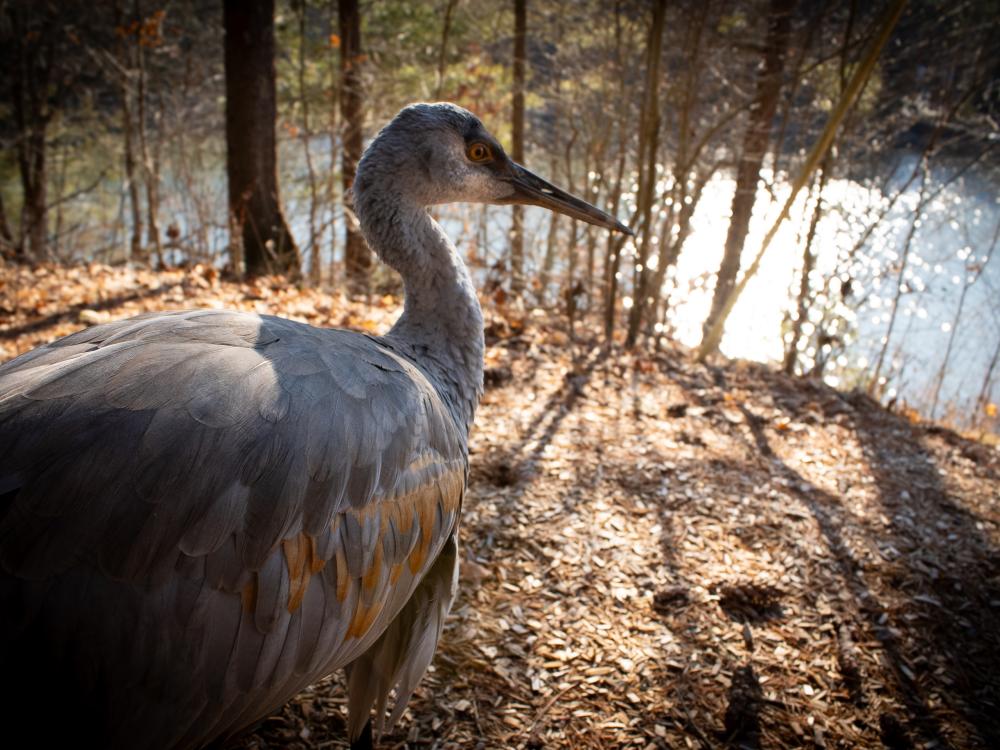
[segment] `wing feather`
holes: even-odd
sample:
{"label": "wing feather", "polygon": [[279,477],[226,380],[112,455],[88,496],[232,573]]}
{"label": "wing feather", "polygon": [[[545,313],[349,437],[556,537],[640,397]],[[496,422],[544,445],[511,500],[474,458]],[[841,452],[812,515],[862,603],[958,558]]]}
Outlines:
{"label": "wing feather", "polygon": [[384,725],[386,701],[393,688],[397,690],[394,708],[389,720],[390,726],[396,722],[432,658],[448,611],[454,597],[457,581],[457,545],[455,536],[450,536],[445,546],[406,604],[371,648],[349,667],[348,733],[352,741],[356,739],[369,719],[373,703],[376,711],[376,730],[380,735]]}
{"label": "wing feather", "polygon": [[[219,733],[226,737],[330,670],[360,658],[405,626],[399,615],[416,594],[454,535],[467,471],[464,437],[430,382],[413,364],[370,337],[241,313],[202,311],[153,315],[87,329],[0,366],[0,485],[9,501],[0,511],[0,628],[6,648],[16,649],[20,632],[49,648],[53,675],[63,676],[69,658],[81,683],[109,682],[119,687],[108,696],[117,717],[137,717],[117,722],[122,742],[143,721],[143,735],[167,746],[196,747]],[[436,636],[410,636],[408,672],[393,671],[404,703],[432,655]],[[80,632],[89,634],[86,653],[78,647]]]}

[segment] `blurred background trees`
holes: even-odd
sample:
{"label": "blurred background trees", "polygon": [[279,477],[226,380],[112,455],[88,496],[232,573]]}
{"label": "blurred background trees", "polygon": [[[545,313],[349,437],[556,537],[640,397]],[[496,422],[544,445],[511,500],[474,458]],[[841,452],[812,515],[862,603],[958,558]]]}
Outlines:
{"label": "blurred background trees", "polygon": [[[772,229],[774,237],[727,319],[719,347],[724,354],[780,362],[786,371],[868,391],[962,426],[996,426],[1000,341],[1000,263],[993,258],[1000,231],[1000,8],[995,1],[909,2],[814,170],[805,161],[873,44],[892,3],[695,0],[487,0],[281,0],[232,3],[215,0],[9,0],[0,7],[0,247],[7,262],[96,262],[169,266],[204,262],[240,275],[284,271],[299,282],[360,294],[399,292],[393,272],[372,263],[350,210],[349,189],[363,144],[402,106],[416,100],[448,99],[471,109],[531,168],[632,223],[637,236],[630,240],[529,208],[450,206],[434,210],[503,314],[527,319],[538,306],[567,317],[570,333],[644,350],[670,339],[698,346]],[[776,220],[799,177],[806,181],[783,221]]]}

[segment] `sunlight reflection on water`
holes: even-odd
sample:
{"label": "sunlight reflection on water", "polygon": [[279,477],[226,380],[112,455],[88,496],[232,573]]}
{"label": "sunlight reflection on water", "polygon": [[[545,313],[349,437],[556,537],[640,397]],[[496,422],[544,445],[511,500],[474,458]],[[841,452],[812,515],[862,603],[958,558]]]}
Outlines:
{"label": "sunlight reflection on water", "polygon": [[[904,241],[919,201],[915,186],[903,194],[859,250],[850,253],[868,225],[889,205],[890,197],[846,179],[829,180],[823,195],[824,213],[812,246],[816,260],[810,286],[820,300],[803,326],[806,334],[829,329],[829,319],[836,316],[847,322],[843,345],[830,347],[826,379],[830,384],[850,387],[876,361],[888,324]],[[904,289],[885,368],[887,397],[900,395],[918,407],[925,406],[943,357],[962,284],[985,259],[999,216],[996,195],[967,179],[943,190],[926,208],[917,226],[903,278]],[[816,197],[803,190],[769,248],[757,275],[748,285],[728,321],[721,349],[728,356],[766,362],[781,361],[784,350],[783,333],[798,290],[803,244]],[[672,303],[668,324],[675,339],[692,348],[700,342],[702,322],[707,314],[728,228],[734,180],[717,177],[708,184],[693,218],[691,234],[664,288]],[[970,288],[942,390],[942,401],[952,401],[958,412],[972,408],[1000,331],[997,300],[1000,287],[1000,259],[994,259],[977,283]],[[744,251],[744,265],[748,264],[787,198],[791,186],[779,181],[772,196],[761,188]],[[528,210],[527,241],[538,259],[542,255],[549,218],[543,211]],[[497,256],[506,245],[507,210],[490,209],[490,231]],[[627,250],[623,255],[622,278],[627,280],[631,271]],[[818,353],[811,345],[804,357],[810,363]],[[909,172],[913,164],[903,161],[898,174]],[[891,195],[903,180],[899,178],[889,189]]]}

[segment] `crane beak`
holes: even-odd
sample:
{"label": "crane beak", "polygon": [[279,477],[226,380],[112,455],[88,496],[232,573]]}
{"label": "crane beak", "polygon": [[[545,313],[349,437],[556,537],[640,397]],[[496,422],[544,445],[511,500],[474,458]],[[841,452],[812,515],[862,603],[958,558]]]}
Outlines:
{"label": "crane beak", "polygon": [[508,179],[513,188],[513,193],[505,199],[503,203],[534,205],[542,207],[594,225],[621,232],[631,236],[633,231],[613,217],[590,204],[562,190],[536,175],[515,162],[509,161]]}

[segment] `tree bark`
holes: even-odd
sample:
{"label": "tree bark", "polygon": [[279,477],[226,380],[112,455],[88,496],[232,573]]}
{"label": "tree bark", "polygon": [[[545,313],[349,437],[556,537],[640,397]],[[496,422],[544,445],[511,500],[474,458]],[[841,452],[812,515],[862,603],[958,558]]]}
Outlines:
{"label": "tree bark", "polygon": [[[514,0],[515,22],[513,61],[512,139],[512,159],[521,164],[524,159],[524,105],[526,42],[526,0]],[[521,295],[524,285],[524,268],[523,207],[515,204],[512,208],[511,244],[510,268],[511,272],[510,288],[513,295]]]}
{"label": "tree bark", "polygon": [[639,138],[640,186],[638,198],[640,215],[640,238],[632,306],[629,315],[625,347],[631,348],[635,345],[646,306],[649,272],[647,265],[652,233],[652,205],[654,201],[656,181],[656,163],[660,125],[659,104],[659,86],[663,31],[667,0],[659,0],[655,3],[647,44],[645,89]]}
{"label": "tree bark", "polygon": [[735,117],[740,108],[734,105],[722,111],[720,117],[713,122],[698,117],[698,107],[705,104],[701,83],[703,74],[707,68],[706,58],[713,48],[713,41],[704,39],[713,27],[711,3],[702,3],[696,11],[688,14],[688,23],[681,52],[685,61],[685,73],[674,77],[668,99],[676,103],[674,116],[677,146],[672,169],[672,187],[665,217],[661,224],[657,263],[652,283],[647,292],[649,311],[645,316],[647,335],[654,336],[654,349],[659,350],[668,319],[669,295],[664,296],[664,286],[668,271],[675,265],[691,232],[691,221],[707,184],[722,164],[722,158],[716,157],[711,163],[703,164],[703,154],[709,144]]}
{"label": "tree bark", "polygon": [[[147,135],[147,80],[143,39],[141,35],[136,39],[137,78],[136,101],[137,105],[136,120],[141,155],[146,196],[147,220],[147,244],[155,251],[158,267],[162,268],[165,263],[163,255],[163,245],[159,230],[158,215],[159,201],[158,197],[159,177],[157,159],[150,150]],[[135,20],[140,24],[144,24],[144,19],[141,0],[135,0],[134,7]]]}
{"label": "tree bark", "polygon": [[798,345],[801,338],[803,325],[808,315],[810,294],[810,274],[815,267],[816,254],[811,250],[823,211],[823,194],[830,171],[830,155],[829,151],[818,176],[816,201],[803,246],[803,259],[796,308],[796,317],[792,324],[791,337],[786,348],[783,363],[783,372],[793,376],[798,358]]}
{"label": "tree bark", "polygon": [[[706,186],[721,165],[717,161],[694,173],[694,184],[689,191],[686,184],[675,194],[679,196],[680,210],[675,210],[673,205],[662,225],[660,236],[660,252],[650,295],[653,297],[652,307],[647,317],[656,334],[655,348],[659,349],[662,330],[655,332],[655,323],[665,322],[669,305],[669,295],[664,298],[663,291],[668,270],[675,265],[692,230],[692,220]],[[675,226],[676,230],[671,240],[671,230]],[[675,198],[674,205],[679,202]],[[685,169],[685,181],[687,173]]]}
{"label": "tree bark", "polygon": [[327,17],[330,34],[326,59],[330,83],[326,110],[329,151],[326,187],[326,200],[329,207],[329,218],[327,222],[330,232],[330,267],[328,276],[331,286],[335,283],[337,270],[336,261],[337,229],[333,207],[336,190],[337,179],[335,166],[340,158],[341,143],[339,141],[340,128],[339,119],[340,98],[339,93],[339,65],[338,60],[340,39],[332,34],[333,29],[337,28],[339,12],[337,6],[338,0],[327,0]]}
{"label": "tree bark", "polygon": [[[575,340],[575,325],[577,306],[577,298],[583,293],[583,288],[576,279],[577,271],[577,241],[578,223],[576,219],[571,219],[567,247],[568,256],[566,290],[566,308],[567,320],[571,339]],[[565,164],[567,188],[570,194],[576,194],[576,189],[572,166],[572,157],[575,145],[579,132],[575,125],[571,125],[571,135],[565,146]],[[573,122],[573,114],[570,110],[570,122]]]}
{"label": "tree bark", "polygon": [[[558,233],[560,221],[560,215],[555,212],[550,212],[549,223],[545,252],[538,279],[538,293],[537,298],[539,306],[545,307],[548,301],[548,288],[554,263],[558,241]],[[556,175],[557,159],[553,151],[550,164],[550,174]]]}
{"label": "tree bark", "polygon": [[[608,348],[613,342],[618,286],[618,271],[621,259],[621,251],[627,239],[623,234],[608,232],[604,266],[604,328],[605,344]],[[618,213],[622,191],[625,169],[627,136],[625,128],[625,114],[628,110],[626,104],[626,87],[619,87],[619,92],[616,123],[618,130],[618,141],[617,150],[618,162],[615,182],[608,199],[609,213],[614,216]],[[622,58],[623,37],[622,2],[618,0],[615,5],[614,22],[614,69],[618,80],[622,79],[624,69]]]}
{"label": "tree bark", "polygon": [[[676,104],[676,117],[677,145],[672,171],[671,200],[661,227],[656,270],[649,296],[653,297],[652,308],[647,316],[654,329],[661,316],[660,310],[664,302],[662,294],[667,269],[677,260],[687,235],[691,217],[700,196],[700,190],[688,201],[688,182],[693,170],[697,174],[698,152],[691,156],[691,138],[694,133],[691,125],[698,89],[697,85],[702,67],[702,40],[709,14],[709,3],[702,3],[696,12],[689,14],[688,25],[683,52],[686,70],[685,75],[677,77],[675,86],[680,91],[669,96]],[[659,348],[659,333],[656,338],[655,348]],[[676,239],[671,231],[676,225],[677,229]]]}
{"label": "tree bark", "polygon": [[[602,169],[604,152],[610,128],[610,121],[595,144],[592,140],[588,153],[588,162],[585,166],[584,173],[585,177],[584,186],[585,194],[588,200],[595,205],[600,205],[600,189],[602,184],[591,178],[592,169]],[[586,239],[586,255],[585,288],[587,312],[591,313],[595,308],[595,274],[597,239],[598,233],[593,225],[587,224],[584,230]]]}
{"label": "tree bark", "polygon": [[131,109],[131,86],[127,74],[124,79],[122,112],[124,139],[124,163],[125,177],[129,199],[132,218],[132,227],[128,260],[130,261],[140,258],[142,254],[142,234],[143,224],[138,184],[136,177],[136,163],[133,139],[133,119]]}
{"label": "tree bark", "polygon": [[[361,75],[362,54],[361,49],[361,21],[358,0],[338,0],[338,15],[340,35],[340,66],[341,80],[340,93],[341,117],[343,129],[342,166],[342,182],[345,201],[353,184],[363,147],[363,91]],[[364,240],[352,211],[347,209],[345,227],[345,273],[348,293],[354,295],[367,295],[370,291],[372,256]]]}
{"label": "tree bark", "polygon": [[25,240],[20,244],[22,257],[40,260],[44,258],[46,250],[48,217],[47,206],[47,169],[46,138],[47,124],[24,135],[24,144],[19,144],[19,161],[23,195],[22,224]]}
{"label": "tree bark", "polygon": [[2,197],[2,193],[0,193],[0,254],[5,256],[14,249],[14,238],[12,233],[10,227]]}
{"label": "tree bark", "polygon": [[437,65],[436,80],[434,97],[435,101],[440,101],[446,76],[447,64],[447,53],[453,15],[457,0],[446,0],[446,5]]}
{"label": "tree bark", "polygon": [[[626,240],[624,236],[616,233],[608,233],[604,269],[605,273],[604,324],[605,343],[610,345],[613,341],[618,288],[618,274],[621,258],[621,252]],[[618,162],[615,182],[609,197],[609,213],[613,216],[617,215],[621,199],[626,159],[626,136],[623,123],[619,122]]]}
{"label": "tree bark", "polygon": [[55,47],[51,32],[29,31],[29,10],[11,8],[12,36],[16,49],[16,69],[12,76],[12,103],[17,134],[16,152],[23,197],[19,240],[15,245],[15,257],[40,260],[45,257],[47,237],[47,128],[52,116],[52,110],[48,105],[47,98],[54,63]]}
{"label": "tree bark", "polygon": [[950,363],[950,359],[957,333],[961,320],[964,306],[968,292],[976,283],[991,260],[1000,238],[1000,222],[998,220],[989,249],[983,262],[971,269],[966,269],[966,274],[956,311],[951,324],[950,334],[944,355],[935,382],[931,404],[928,415],[931,419],[935,418],[941,390]]}
{"label": "tree bark", "polygon": [[902,246],[896,280],[896,287],[893,299],[888,326],[876,362],[875,369],[867,387],[868,394],[880,399],[882,391],[882,373],[897,318],[900,301],[906,287],[905,276],[914,237],[919,226],[922,214],[927,205],[927,191],[929,176],[929,166],[924,160],[922,179],[917,204],[912,216],[909,228]]}
{"label": "tree bark", "polygon": [[[122,67],[122,119],[125,181],[132,219],[131,236],[126,260],[132,261],[142,257],[142,234],[143,224],[138,182],[136,178],[136,163],[134,137],[134,119],[132,111],[132,100],[133,96],[131,77],[133,69],[131,43],[128,36],[122,35],[122,40],[120,56]],[[120,27],[124,25],[121,8],[116,1],[115,10],[116,26]]]}
{"label": "tree bark", "polygon": [[760,171],[768,145],[771,127],[780,95],[785,57],[789,46],[793,0],[770,0],[767,23],[768,27],[763,56],[764,64],[757,79],[755,95],[737,169],[736,186],[731,209],[731,217],[723,257],[720,266],[709,315],[703,325],[703,334],[707,334],[714,324],[727,298],[732,292],[740,266],[740,261],[755,201]]}
{"label": "tree bark", "polygon": [[322,273],[317,223],[317,215],[319,208],[319,191],[316,171],[314,167],[310,143],[312,136],[310,119],[309,96],[306,84],[306,51],[307,39],[306,16],[306,4],[304,0],[295,7],[298,16],[299,48],[297,73],[299,94],[299,102],[302,112],[301,132],[300,137],[304,153],[310,197],[308,220],[309,233],[307,245],[305,249],[309,256],[308,277],[310,283],[318,287],[322,281]]}
{"label": "tree bark", "polygon": [[276,166],[276,93],[274,59],[274,0],[224,0],[227,163],[229,206],[235,242],[241,240],[246,273],[251,276],[277,272],[297,276],[300,270],[298,252],[280,206]]}

